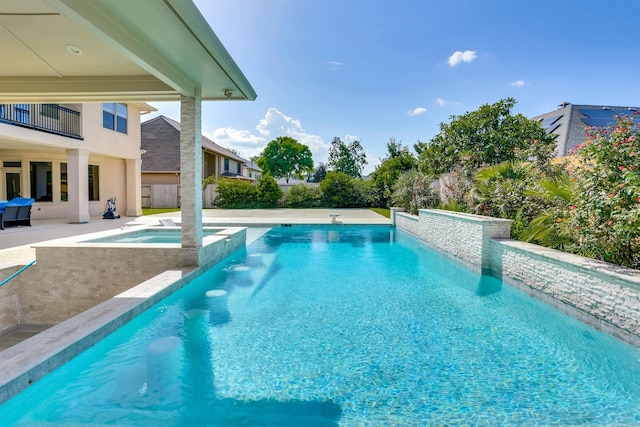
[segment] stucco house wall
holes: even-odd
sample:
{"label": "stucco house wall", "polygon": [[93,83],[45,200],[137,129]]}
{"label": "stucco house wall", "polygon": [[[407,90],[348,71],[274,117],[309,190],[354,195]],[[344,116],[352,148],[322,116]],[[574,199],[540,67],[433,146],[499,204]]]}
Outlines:
{"label": "stucco house wall", "polygon": [[[50,190],[51,201],[36,201],[32,209],[32,219],[77,218],[89,218],[103,213],[108,198],[115,197],[119,214],[141,215],[140,188],[140,115],[152,108],[143,103],[127,103],[127,134],[104,128],[102,122],[102,103],[86,103],[82,104],[65,104],[60,106],[80,112],[80,127],[81,139],[50,133],[42,130],[19,126],[0,120],[0,200],[8,199],[7,183],[9,174],[20,174],[20,196],[37,198],[31,194],[30,166],[32,162],[51,162]],[[79,203],[70,203],[72,186],[71,165],[78,160],[73,156],[79,156],[84,169],[88,165],[98,166],[98,195],[95,200],[88,200],[88,183],[80,181],[78,190],[81,194]],[[62,174],[62,167],[65,163],[68,171],[66,183]],[[65,190],[68,194],[66,201],[62,195]],[[37,114],[37,108],[32,108],[33,114]]]}

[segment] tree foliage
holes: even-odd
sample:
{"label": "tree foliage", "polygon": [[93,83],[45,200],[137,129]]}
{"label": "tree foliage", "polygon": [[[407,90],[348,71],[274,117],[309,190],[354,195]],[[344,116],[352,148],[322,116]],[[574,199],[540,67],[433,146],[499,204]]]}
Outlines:
{"label": "tree foliage", "polygon": [[312,186],[304,184],[297,185],[294,185],[289,188],[285,195],[285,203],[288,208],[311,208],[320,207],[322,203],[322,193],[319,186]]}
{"label": "tree foliage", "polygon": [[417,165],[417,161],[414,155],[410,152],[409,148],[391,138],[387,144],[387,155],[376,168],[372,174],[373,184],[373,206],[389,208],[394,185],[401,173],[414,169]]}
{"label": "tree foliage", "polygon": [[234,208],[251,208],[258,207],[257,201],[257,186],[249,182],[243,180],[224,178],[219,178],[217,181],[216,191],[217,195],[213,203],[216,207],[233,209]]}
{"label": "tree foliage", "polygon": [[287,183],[292,176],[300,177],[309,172],[313,172],[313,163],[312,154],[308,146],[297,142],[295,139],[285,136],[281,136],[269,142],[256,162],[263,172],[277,178],[284,178]]}
{"label": "tree foliage", "polygon": [[276,207],[279,200],[283,193],[274,178],[268,175],[264,175],[255,183],[237,179],[221,178],[217,179],[216,191],[217,195],[212,205],[221,208],[235,209],[246,208],[265,208]]}
{"label": "tree foliage", "polygon": [[531,221],[524,238],[550,247],[633,268],[640,269],[640,127],[628,116],[617,117],[617,123],[607,128],[589,128],[585,143],[577,149],[574,160],[566,166],[567,172],[558,178],[540,182],[543,190],[541,194],[553,204]]}
{"label": "tree foliage", "polygon": [[314,170],[312,174],[311,173],[310,181],[313,182],[318,183],[322,181],[326,176],[328,171],[326,166],[322,161]]}
{"label": "tree foliage", "polygon": [[269,175],[262,175],[257,184],[257,198],[258,202],[261,207],[276,207],[283,194],[282,190],[275,179]]}
{"label": "tree foliage", "polygon": [[367,193],[367,184],[360,180],[355,179],[343,172],[330,171],[325,178],[320,184],[323,196],[323,205],[329,207],[342,207],[344,208],[368,206],[369,196]]}
{"label": "tree foliage", "polygon": [[466,196],[466,203],[472,213],[489,216],[510,219],[514,221],[511,227],[511,234],[513,238],[519,238],[532,219],[543,211],[555,205],[555,199],[549,198],[542,184],[553,181],[549,174],[550,168],[542,170],[530,162],[507,161],[500,164],[486,167],[481,169],[476,173],[470,190]]}
{"label": "tree foliage", "polygon": [[355,140],[348,144],[343,141],[338,137],[334,137],[329,150],[329,156],[328,165],[330,169],[336,172],[341,172],[353,178],[361,178],[364,167],[367,164],[366,155],[360,141]]}
{"label": "tree foliage", "polygon": [[416,170],[411,170],[401,173],[393,187],[392,201],[395,206],[405,208],[407,212],[415,215],[418,213],[418,209],[433,208],[437,206],[439,202],[439,198],[437,194],[430,189],[429,186],[431,179],[420,172]]}
{"label": "tree foliage", "polygon": [[443,173],[452,171],[457,165],[469,171],[474,171],[482,167],[498,164],[506,161],[525,160],[534,160],[545,166],[552,156],[555,143],[552,137],[537,123],[520,114],[512,115],[511,110],[516,102],[513,98],[508,98],[492,104],[482,105],[478,110],[458,116],[452,116],[450,123],[440,123],[440,132],[427,143],[419,141],[414,147],[418,155],[419,167],[428,176],[436,177]]}
{"label": "tree foliage", "polygon": [[576,196],[571,209],[571,217],[577,231],[580,245],[591,252],[599,259],[640,269],[640,125],[634,122],[631,116],[619,116],[615,125],[607,128],[589,128],[587,135],[587,140],[578,150],[579,162],[572,175],[576,184]]}
{"label": "tree foliage", "polygon": [[566,171],[562,170],[558,175],[545,178],[539,182],[537,188],[527,190],[527,193],[544,201],[548,207],[542,210],[531,220],[520,234],[519,239],[524,241],[536,243],[551,248],[569,252],[580,253],[573,231],[572,226],[568,220],[575,195],[575,182]]}

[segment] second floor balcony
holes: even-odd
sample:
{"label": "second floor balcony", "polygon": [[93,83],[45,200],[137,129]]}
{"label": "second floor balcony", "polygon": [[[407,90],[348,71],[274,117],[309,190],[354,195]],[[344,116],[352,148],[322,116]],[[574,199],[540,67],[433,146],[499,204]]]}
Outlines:
{"label": "second floor balcony", "polygon": [[81,133],[81,113],[77,111],[55,104],[0,104],[0,123],[3,123],[27,128],[77,139],[83,139]]}

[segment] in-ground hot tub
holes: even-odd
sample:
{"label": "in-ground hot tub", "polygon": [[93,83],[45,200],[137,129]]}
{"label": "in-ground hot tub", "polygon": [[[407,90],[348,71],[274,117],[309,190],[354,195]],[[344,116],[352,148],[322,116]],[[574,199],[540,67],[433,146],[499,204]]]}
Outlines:
{"label": "in-ground hot tub", "polygon": [[[155,226],[152,227],[127,231],[113,235],[109,235],[101,237],[83,241],[83,243],[102,243],[129,244],[134,243],[151,244],[166,243],[181,244],[181,231],[180,227],[163,227]],[[227,228],[221,227],[203,227],[203,239],[221,233],[226,236]]]}

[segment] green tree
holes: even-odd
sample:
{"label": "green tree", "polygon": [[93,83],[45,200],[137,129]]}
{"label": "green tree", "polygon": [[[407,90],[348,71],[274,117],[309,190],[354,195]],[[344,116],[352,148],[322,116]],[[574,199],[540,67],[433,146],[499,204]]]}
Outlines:
{"label": "green tree", "polygon": [[373,184],[372,188],[373,196],[373,205],[376,207],[382,207],[386,208],[390,206],[393,187],[400,174],[415,168],[417,164],[415,156],[410,152],[409,148],[391,138],[387,144],[387,148],[388,152],[386,156],[376,168],[372,174]]}
{"label": "green tree", "polygon": [[261,207],[276,207],[283,194],[282,190],[275,179],[269,175],[264,175],[257,181],[257,198]]}
{"label": "green tree", "polygon": [[364,167],[367,163],[366,158],[366,154],[359,140],[355,140],[348,144],[343,141],[338,137],[334,137],[329,150],[329,157],[328,164],[329,168],[336,172],[342,172],[353,178],[361,178]]}
{"label": "green tree", "polygon": [[267,145],[257,160],[257,164],[261,168],[263,173],[268,174],[276,178],[285,178],[287,184],[292,176],[300,177],[305,174],[313,171],[313,163],[312,154],[308,146],[297,142],[294,138],[285,137],[278,137]]}
{"label": "green tree", "polygon": [[312,182],[318,183],[322,181],[326,176],[327,172],[327,168],[325,164],[321,162],[316,168],[315,168],[310,180]]}
{"label": "green tree", "polygon": [[488,166],[514,160],[534,160],[545,167],[553,156],[554,140],[539,124],[520,114],[512,114],[511,110],[516,102],[513,98],[508,98],[492,104],[482,105],[478,110],[459,116],[452,116],[450,123],[440,123],[440,132],[428,142],[418,142],[414,147],[418,155],[419,167],[427,176],[436,177],[443,173],[450,172],[457,166],[461,166],[466,170],[472,172],[484,166]]}
{"label": "green tree", "polygon": [[325,178],[320,184],[323,196],[323,204],[328,207],[357,207],[362,206],[362,197],[354,179],[343,172],[330,171]]}

